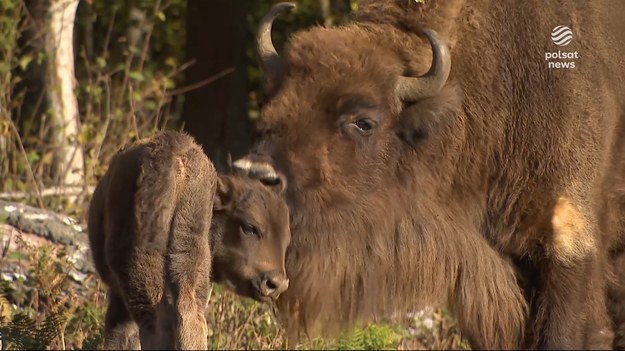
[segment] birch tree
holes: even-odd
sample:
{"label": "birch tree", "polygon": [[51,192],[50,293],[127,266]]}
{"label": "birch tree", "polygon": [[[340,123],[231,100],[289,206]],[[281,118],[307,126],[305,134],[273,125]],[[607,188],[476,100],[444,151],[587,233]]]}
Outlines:
{"label": "birch tree", "polygon": [[54,144],[53,171],[56,179],[64,186],[77,186],[82,184],[84,177],[83,149],[78,142],[79,126],[79,117],[77,101],[74,91],[75,86],[73,38],[75,17],[79,0],[39,0],[44,1],[47,8],[42,27],[45,31],[45,48],[47,56],[46,82],[49,105],[53,122],[51,140]]}

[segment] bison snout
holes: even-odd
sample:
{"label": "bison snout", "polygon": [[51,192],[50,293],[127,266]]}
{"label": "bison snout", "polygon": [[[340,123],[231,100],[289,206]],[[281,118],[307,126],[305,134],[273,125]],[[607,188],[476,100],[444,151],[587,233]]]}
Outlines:
{"label": "bison snout", "polygon": [[261,279],[258,288],[261,296],[276,300],[279,296],[281,294],[288,289],[289,283],[289,279],[283,274],[274,274],[272,275],[264,275]]}
{"label": "bison snout", "polygon": [[268,162],[259,157],[247,156],[249,157],[242,158],[233,163],[233,169],[235,173],[259,180],[264,184],[269,186],[276,187],[282,190],[286,188],[286,180],[283,175],[275,171],[274,167]]}

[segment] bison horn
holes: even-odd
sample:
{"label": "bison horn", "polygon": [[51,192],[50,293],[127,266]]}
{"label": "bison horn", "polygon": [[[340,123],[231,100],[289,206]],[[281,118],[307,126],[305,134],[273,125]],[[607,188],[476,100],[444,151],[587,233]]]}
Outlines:
{"label": "bison horn", "polygon": [[281,59],[276,50],[273,44],[271,36],[272,24],[276,17],[283,13],[292,10],[296,5],[288,1],[275,4],[266,15],[262,19],[259,24],[256,47],[258,56],[263,71],[265,75],[265,90],[269,92],[273,89],[278,77],[281,75],[282,65]]}
{"label": "bison horn", "polygon": [[406,77],[402,76],[398,79],[396,87],[396,92],[402,101],[413,102],[426,97],[430,97],[436,95],[445,84],[449,76],[451,65],[451,60],[448,48],[446,44],[438,35],[434,30],[426,29],[421,32],[426,36],[432,46],[433,60],[430,70],[424,75],[420,77]]}

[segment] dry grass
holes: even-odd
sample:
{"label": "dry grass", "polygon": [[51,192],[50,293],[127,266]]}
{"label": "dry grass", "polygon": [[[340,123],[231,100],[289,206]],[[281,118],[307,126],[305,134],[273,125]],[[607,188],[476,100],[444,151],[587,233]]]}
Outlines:
{"label": "dry grass", "polygon": [[[88,275],[77,281],[74,267],[71,259],[60,245],[55,246],[45,242],[32,240],[29,235],[8,232],[5,225],[0,231],[0,240],[6,247],[9,235],[13,241],[10,250],[4,250],[0,262],[3,273],[0,285],[0,337],[3,349],[93,349],[101,347],[106,295],[106,288],[95,275]],[[374,324],[358,328],[336,340],[303,340],[295,349],[467,349],[466,343],[460,338],[456,324],[443,309],[412,316],[400,324]],[[215,284],[207,312],[209,327],[209,349],[287,349],[283,332],[272,312],[270,306],[239,297]],[[12,275],[13,281],[8,280],[7,271],[18,273]]]}

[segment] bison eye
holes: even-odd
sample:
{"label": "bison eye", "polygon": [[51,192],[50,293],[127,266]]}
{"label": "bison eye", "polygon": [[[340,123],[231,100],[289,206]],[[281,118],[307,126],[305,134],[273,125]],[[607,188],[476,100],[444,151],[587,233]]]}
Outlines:
{"label": "bison eye", "polygon": [[260,233],[257,228],[253,225],[249,223],[245,222],[242,222],[241,224],[241,228],[245,234],[255,236],[260,238]]}
{"label": "bison eye", "polygon": [[362,119],[358,120],[354,123],[358,129],[359,129],[366,132],[366,131],[370,131],[373,127],[372,123],[369,120],[365,119]]}
{"label": "bison eye", "polygon": [[353,130],[364,136],[368,136],[372,134],[373,130],[376,126],[376,122],[366,118],[362,118],[350,123],[350,126],[351,124]]}

